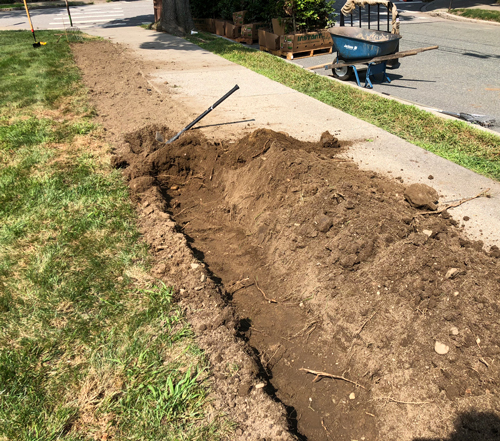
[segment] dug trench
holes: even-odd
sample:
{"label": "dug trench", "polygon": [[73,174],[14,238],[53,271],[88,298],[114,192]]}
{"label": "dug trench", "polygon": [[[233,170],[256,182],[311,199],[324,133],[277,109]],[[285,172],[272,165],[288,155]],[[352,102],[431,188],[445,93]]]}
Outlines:
{"label": "dug trench", "polygon": [[[302,142],[282,133],[260,129],[234,142],[211,142],[200,133],[188,132],[169,146],[155,140],[157,130],[167,139],[174,133],[163,126],[149,125],[126,135],[121,153],[112,162],[123,171],[143,218],[142,230],[156,260],[155,274],[173,284],[214,371],[214,389],[226,392],[224,402],[213,412],[225,412],[236,422],[238,439],[377,440],[430,440],[445,439],[492,440],[500,437],[500,361],[499,322],[500,250],[467,239],[449,212],[426,214],[427,209],[414,208],[405,200],[403,183],[363,170],[338,153],[345,148],[326,132],[318,142]],[[229,342],[241,351],[235,354]]]}

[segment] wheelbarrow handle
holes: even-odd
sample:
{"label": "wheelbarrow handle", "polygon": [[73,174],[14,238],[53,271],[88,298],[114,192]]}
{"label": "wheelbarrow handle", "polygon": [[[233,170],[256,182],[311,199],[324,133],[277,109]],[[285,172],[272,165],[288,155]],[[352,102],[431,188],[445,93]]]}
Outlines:
{"label": "wheelbarrow handle", "polygon": [[172,138],[165,143],[170,144],[179,138],[183,133],[191,128],[198,122],[202,119],[215,108],[225,100],[232,94],[239,89],[239,85],[235,85],[232,89],[200,115],[183,129]]}

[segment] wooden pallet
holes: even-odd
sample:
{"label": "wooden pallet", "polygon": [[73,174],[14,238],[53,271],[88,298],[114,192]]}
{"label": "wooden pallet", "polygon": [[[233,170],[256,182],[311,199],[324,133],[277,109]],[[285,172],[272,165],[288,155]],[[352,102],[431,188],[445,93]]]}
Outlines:
{"label": "wooden pallet", "polygon": [[252,45],[254,41],[252,38],[248,38],[240,37],[238,38],[236,38],[236,40],[237,42],[249,45]]}
{"label": "wooden pallet", "polygon": [[267,52],[273,55],[280,56],[282,55],[281,50],[271,50],[264,46],[260,46],[260,50],[263,51]]}
{"label": "wooden pallet", "polygon": [[322,55],[331,54],[333,49],[332,46],[316,48],[310,50],[297,52],[288,52],[282,51],[281,56],[285,57],[289,60],[296,59],[305,58]]}

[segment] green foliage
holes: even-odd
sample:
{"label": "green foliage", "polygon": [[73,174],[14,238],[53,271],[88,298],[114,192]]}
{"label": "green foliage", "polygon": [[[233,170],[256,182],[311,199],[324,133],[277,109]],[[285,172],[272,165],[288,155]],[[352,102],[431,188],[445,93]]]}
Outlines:
{"label": "green foliage", "polygon": [[322,0],[281,0],[278,4],[281,9],[288,15],[295,19],[295,24],[298,31],[308,31],[318,29],[322,29],[333,25],[334,5],[335,1],[333,0],[328,1]]}
{"label": "green foliage", "polygon": [[323,28],[332,23],[334,9],[333,8],[334,0],[280,0],[276,2],[269,2],[265,0],[223,0],[219,1],[211,0],[191,0],[190,3],[192,11],[193,17],[200,18],[219,18],[232,21],[232,13],[239,11],[246,10],[247,12],[245,19],[248,23],[264,21],[270,23],[271,19],[285,16],[287,11],[294,11],[299,29],[316,29]]}

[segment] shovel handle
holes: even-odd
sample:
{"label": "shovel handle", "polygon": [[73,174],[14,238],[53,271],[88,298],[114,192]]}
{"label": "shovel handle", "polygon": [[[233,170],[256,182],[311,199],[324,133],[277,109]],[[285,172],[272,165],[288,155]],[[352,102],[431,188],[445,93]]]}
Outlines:
{"label": "shovel handle", "polygon": [[193,121],[189,124],[172,138],[165,143],[169,144],[173,142],[178,139],[181,134],[188,130],[192,127],[209,113],[216,107],[229,97],[232,94],[239,89],[239,85],[235,85],[234,87],[215,103]]}

